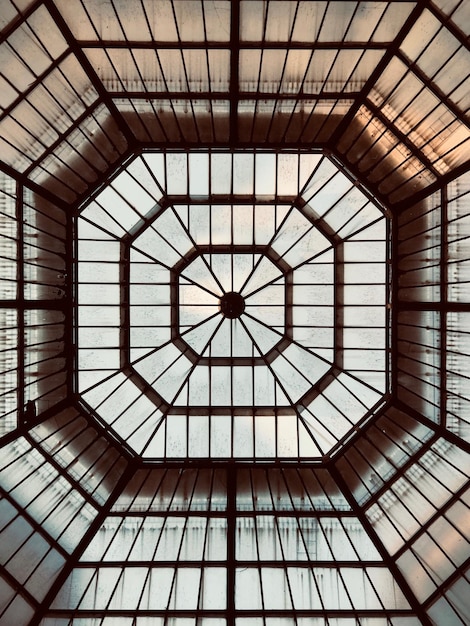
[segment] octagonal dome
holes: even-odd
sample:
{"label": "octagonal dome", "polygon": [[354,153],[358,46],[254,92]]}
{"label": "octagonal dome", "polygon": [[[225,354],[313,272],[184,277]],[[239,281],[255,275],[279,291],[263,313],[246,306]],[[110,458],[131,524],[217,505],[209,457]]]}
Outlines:
{"label": "octagonal dome", "polygon": [[[468,261],[470,166],[468,0],[2,0],[0,15],[0,267],[0,623],[4,626],[162,625],[181,626],[372,626],[463,626],[470,623],[469,576],[470,403],[468,389],[470,286]],[[178,272],[198,252],[190,248],[165,286],[156,261],[130,247],[140,231],[187,205],[195,217],[198,205],[252,209],[269,203],[306,216],[339,253],[314,272],[296,270],[295,282],[320,298],[298,309],[314,318],[275,320],[282,340],[258,352],[270,365],[291,359],[288,351],[304,324],[316,341],[302,348],[333,365],[313,387],[315,392],[270,413],[232,405],[217,407],[193,394],[196,411],[165,401],[135,367],[168,340],[177,359],[203,364],[197,339],[185,343],[178,308],[173,301],[188,291]],[[241,293],[228,291],[219,298],[216,315],[229,328],[242,325],[247,303]],[[391,212],[361,227],[364,187]],[[169,326],[154,317],[166,307],[176,313]],[[344,182],[350,203],[332,200]],[[368,405],[357,388],[378,396],[377,405]],[[316,184],[305,194],[308,176],[319,166]],[[337,159],[346,167],[346,183],[335,167]],[[198,304],[190,296],[183,317]]]}
{"label": "octagonal dome", "polygon": [[322,458],[332,454],[358,425],[366,422],[384,402],[388,391],[388,261],[386,211],[376,203],[333,160],[321,154],[284,153],[277,160],[269,153],[196,152],[180,153],[145,153],[132,159],[81,211],[78,221],[78,338],[79,390],[84,401],[134,451],[145,458],[202,458],[208,454],[219,458]]}

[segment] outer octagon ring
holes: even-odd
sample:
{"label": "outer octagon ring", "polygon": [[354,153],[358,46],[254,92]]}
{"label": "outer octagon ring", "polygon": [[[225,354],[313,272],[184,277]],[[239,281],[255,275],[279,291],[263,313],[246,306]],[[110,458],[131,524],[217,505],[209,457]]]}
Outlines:
{"label": "outer octagon ring", "polygon": [[[220,245],[199,245],[187,252],[182,259],[170,268],[171,341],[193,364],[215,366],[229,363],[241,365],[246,364],[258,366],[270,364],[282,354],[292,343],[294,334],[292,309],[293,305],[294,269],[269,246],[263,245],[246,246]],[[228,358],[222,357],[202,357],[182,338],[179,326],[179,309],[178,278],[184,270],[198,256],[205,253],[233,254],[234,252],[245,254],[263,254],[282,272],[285,280],[284,293],[285,301],[284,332],[275,345],[263,356],[248,359],[241,357]],[[130,352],[131,341],[130,337],[131,323],[129,288],[131,256],[130,251],[133,242],[167,210],[173,205],[167,200],[164,206],[156,205],[151,219],[142,220],[136,224],[129,235],[121,240],[121,286],[121,366],[131,380],[161,409],[168,415],[186,412],[199,414],[201,410],[211,412],[211,407],[192,406],[182,407],[175,406],[162,397],[142,375],[133,367]],[[246,414],[253,411],[271,414],[292,410],[309,403],[340,373],[342,361],[341,340],[341,330],[338,326],[341,314],[338,304],[342,299],[342,283],[340,279],[342,272],[338,267],[340,256],[336,245],[334,248],[335,266],[334,286],[335,294],[333,307],[335,324],[333,336],[334,361],[327,370],[315,380],[310,389],[289,407],[257,406],[236,407],[232,412]],[[292,198],[291,202],[284,204],[298,210],[328,240],[332,240],[331,232],[327,232]],[[229,204],[236,202],[236,198],[231,198]]]}

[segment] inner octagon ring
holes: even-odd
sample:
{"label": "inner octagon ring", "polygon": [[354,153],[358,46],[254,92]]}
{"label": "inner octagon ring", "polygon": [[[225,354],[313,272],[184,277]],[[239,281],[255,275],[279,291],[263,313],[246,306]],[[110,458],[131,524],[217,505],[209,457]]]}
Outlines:
{"label": "inner octagon ring", "polygon": [[[304,350],[297,336],[300,327],[295,320],[295,309],[298,313],[303,308],[320,310],[323,305],[305,305],[298,295],[304,287],[302,277],[296,283],[296,272],[303,269],[315,273],[314,266],[308,268],[309,261],[302,258],[293,266],[275,250],[276,243],[272,241],[263,244],[243,245],[235,242],[209,245],[194,241],[176,263],[171,264],[160,262],[157,249],[152,252],[155,262],[166,273],[169,290],[167,305],[171,312],[167,343],[174,346],[191,365],[196,368],[263,366],[270,369],[283,353],[287,354],[295,345],[299,349]],[[278,337],[266,350],[260,351],[257,345],[251,356],[236,356],[229,354],[218,356],[198,354],[185,339],[180,324],[180,302],[179,285],[180,277],[192,262],[203,255],[242,255],[263,257],[279,271],[283,282],[283,330],[277,331]],[[274,407],[263,403],[252,406],[240,405],[231,410],[235,414],[250,414],[255,411],[267,414],[300,411],[327,387],[342,372],[343,350],[343,265],[342,242],[322,219],[316,219],[309,206],[302,202],[300,207],[295,199],[285,197],[276,201],[255,199],[254,204],[285,206],[297,211],[329,244],[333,257],[334,270],[329,283],[334,293],[333,301],[325,306],[331,311],[330,344],[333,358],[325,360],[322,356],[323,364],[320,372],[305,372],[305,376],[312,377],[310,386],[284,406]],[[137,223],[121,241],[121,289],[120,360],[123,373],[158,407],[165,410],[167,414],[199,414],[203,406],[181,406],[165,398],[165,389],[159,389],[147,378],[140,373],[132,356],[132,305],[130,296],[131,282],[132,251],[135,241],[149,228],[153,226],[166,211],[178,206],[181,202],[168,198],[162,203],[157,203],[152,211]],[[235,315],[223,314],[224,297],[234,292],[221,290],[218,296],[220,317],[232,322],[238,317],[246,319],[245,304],[239,306],[244,310]],[[241,203],[238,197],[230,197],[229,205]],[[306,246],[305,257],[316,257]],[[213,409],[217,412],[226,410],[224,405]],[[224,198],[217,201],[217,206],[228,201]],[[184,202],[191,206],[191,200],[186,198]]]}
{"label": "inner octagon ring", "polygon": [[[266,246],[220,245],[203,246],[199,245],[197,250],[193,250],[183,259],[173,267],[171,271],[172,339],[174,344],[194,363],[201,365],[249,365],[262,366],[275,360],[291,342],[293,336],[292,319],[293,287],[293,275],[292,268],[270,248]],[[284,332],[277,343],[261,357],[238,357],[220,356],[202,357],[194,351],[192,347],[184,340],[184,335],[181,331],[180,318],[180,308],[179,279],[185,268],[189,266],[197,257],[205,254],[218,255],[231,255],[235,254],[248,255],[258,255],[267,257],[282,273],[284,280]],[[223,297],[232,293],[236,296],[237,292],[220,292],[220,312],[223,316]],[[239,315],[225,316],[233,319]],[[243,304],[243,310],[241,314],[247,310]]]}

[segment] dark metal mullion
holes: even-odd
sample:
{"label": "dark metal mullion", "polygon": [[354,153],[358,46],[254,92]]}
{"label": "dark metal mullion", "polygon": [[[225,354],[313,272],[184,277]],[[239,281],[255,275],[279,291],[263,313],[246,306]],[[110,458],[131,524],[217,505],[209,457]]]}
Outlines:
{"label": "dark metal mullion", "polygon": [[[447,601],[448,601],[445,592],[451,588],[454,582],[455,584],[458,580],[463,578],[468,581],[468,575],[467,571],[470,564],[470,559],[467,559],[459,566],[455,570],[440,586],[438,585],[434,592],[427,597],[424,605],[428,607],[432,606],[436,600],[443,597]],[[457,614],[462,625],[465,625],[461,618],[461,613],[458,613],[454,605],[448,602],[454,612],[454,614]]]}
{"label": "dark metal mullion", "polygon": [[[397,559],[405,553],[408,549],[412,549],[414,544],[422,535],[426,534],[432,525],[441,518],[445,517],[446,521],[462,536],[464,536],[462,532],[452,521],[447,515],[452,506],[458,502],[462,503],[465,508],[470,509],[469,505],[463,501],[462,497],[468,489],[468,481],[458,489],[448,501],[432,514],[426,522],[422,523],[420,527],[399,549],[394,552],[394,558]],[[437,543],[436,547],[440,547]],[[436,541],[432,538],[434,542]]]}
{"label": "dark metal mullion", "polygon": [[[184,523],[177,555],[175,562],[174,571],[168,597],[168,601],[166,611],[170,611],[170,605],[172,600],[173,594],[176,588],[176,580],[178,576],[179,569],[178,567],[182,546],[184,541],[184,537],[189,516],[187,515]],[[168,518],[171,514],[170,506],[172,501],[175,496],[180,483],[183,477],[183,473],[181,473],[177,480],[173,494],[167,510],[168,516],[167,514],[165,521],[166,525]],[[193,485],[193,493],[195,488],[196,478]],[[200,570],[200,575],[202,578],[202,567]],[[162,528],[162,533],[163,531],[164,525]]]}
{"label": "dark metal mullion", "polygon": [[418,0],[393,42],[388,46],[385,53],[365,83],[361,91],[362,97],[358,98],[345,115],[332,134],[329,141],[332,146],[338,145],[340,140],[350,125],[354,120],[362,105],[365,104],[367,96],[375,86],[378,80],[389,64],[398,53],[401,45],[408,34],[423,12],[427,3],[423,0]]}
{"label": "dark metal mullion", "polygon": [[[76,564],[76,569],[86,569],[92,567],[97,567],[105,570],[117,567],[126,567],[131,570],[136,568],[149,567],[155,569],[162,567],[171,567],[175,565],[176,561],[170,560],[157,560],[159,561],[138,560],[128,561],[124,560],[114,561],[116,560],[104,561],[90,560],[92,561],[81,561]],[[328,560],[319,560],[311,561],[315,566],[330,569],[342,568],[344,567],[356,569],[369,568],[379,569],[381,561],[373,560],[359,560],[355,561],[340,559],[330,559]],[[272,569],[283,569],[286,567],[296,567],[304,570],[312,568],[308,564],[309,560],[305,560],[290,559],[280,560],[268,559],[261,562]],[[222,568],[226,567],[227,563],[226,559],[212,560],[201,559],[203,560],[179,560],[177,567],[182,570],[194,568],[203,565],[207,567]],[[255,560],[237,560],[237,568],[252,568],[257,561]],[[268,609],[269,613],[277,611],[283,611],[286,609]],[[333,514],[329,519],[335,519]],[[204,519],[200,515],[198,519]],[[296,517],[291,516],[290,520]],[[250,519],[255,516],[249,516]],[[243,514],[243,518],[247,517]]]}
{"label": "dark metal mullion", "polygon": [[411,72],[416,75],[420,82],[427,87],[439,102],[444,104],[460,123],[470,129],[470,124],[466,119],[462,111],[446,95],[419,67],[416,61],[412,61],[398,48],[396,55]]}
{"label": "dark metal mullion", "polygon": [[[97,515],[84,534],[60,573],[45,595],[29,625],[30,626],[39,626],[49,609],[58,592],[71,574],[76,564],[96,534],[110,512],[113,505],[133,475],[135,470],[134,465],[128,465],[121,476],[111,493],[105,506],[98,510]],[[82,600],[88,589],[88,585],[81,597]],[[96,571],[89,581],[91,582],[96,574]]]}
{"label": "dark metal mullion", "polygon": [[15,510],[16,514],[15,519],[22,518],[33,528],[33,534],[39,535],[51,547],[52,546],[65,560],[68,556],[67,551],[59,544],[57,540],[46,531],[44,529],[42,523],[37,522],[35,518],[24,508],[21,508],[15,498],[12,496],[2,488],[0,491],[2,498],[5,498]]}
{"label": "dark metal mullion", "polygon": [[[96,40],[76,39],[82,48],[91,48],[126,49],[130,46],[135,49],[152,50],[156,48],[161,49],[178,50],[182,47],[186,49],[203,50],[226,50],[228,46],[227,41],[179,41],[159,40],[152,40],[106,40],[106,44],[101,38]],[[290,50],[335,50],[339,47],[337,41],[292,41],[288,41]],[[366,49],[385,50],[393,42],[376,42],[370,41],[340,41],[341,49],[348,50],[359,50]],[[283,41],[268,41],[263,39],[259,41],[244,40],[241,45],[242,49],[257,50],[263,48],[271,50],[285,50],[287,42]]]}
{"label": "dark metal mullion", "polygon": [[[158,55],[156,51],[160,46],[153,40],[153,36],[149,18],[146,10],[144,1],[140,0],[140,4],[143,12],[150,38],[149,46],[152,51],[154,49],[159,63]],[[164,137],[168,140],[168,136],[162,123],[159,118],[158,114],[155,110],[152,100],[153,98],[151,94],[143,82],[147,97],[155,116],[155,119]],[[125,50],[128,46],[134,49],[139,47],[135,43],[137,42],[129,42],[126,40]],[[126,91],[126,95],[131,99],[136,99],[135,94],[129,91]],[[111,98],[122,97],[122,94],[109,92]],[[144,123],[139,116],[139,119],[144,127],[148,136],[149,134]],[[145,163],[146,166],[153,178],[153,174],[147,164]],[[106,42],[107,48],[111,48],[110,42]],[[142,97],[141,93],[136,97]],[[157,183],[160,188],[161,189],[160,185]],[[162,69],[160,65],[160,70]]]}
{"label": "dark metal mullion", "polygon": [[[220,623],[226,624],[226,612],[222,609],[197,610],[193,609],[172,609],[170,613],[164,609],[154,609],[136,611],[136,609],[121,609],[118,613],[111,611],[107,613],[102,609],[84,609],[74,610],[52,609],[46,613],[49,618],[60,618],[68,620],[75,617],[83,620],[94,619],[102,619],[116,616],[124,619],[129,618],[133,619],[162,617],[167,620],[170,614],[172,618],[184,618],[193,624],[195,618],[207,619],[213,617]],[[414,613],[408,609],[387,609],[386,611],[377,608],[356,610],[346,609],[334,609],[326,611],[327,615],[330,619],[341,618],[348,619],[350,623],[357,623],[360,618],[369,619],[378,617],[377,623],[384,624],[384,615],[387,620],[387,626],[391,624],[390,619],[397,618],[407,618],[412,620],[416,617]],[[301,609],[293,610],[273,609],[266,612],[258,609],[239,610],[236,616],[247,618],[280,618],[284,621],[279,623],[286,624],[285,620],[293,618],[320,619],[322,624],[329,624],[325,620],[325,611],[319,609]],[[164,626],[168,626],[169,622],[164,620]],[[355,618],[357,622],[350,622],[351,618]],[[132,624],[140,623],[133,620]],[[425,622],[427,626],[431,622]],[[89,623],[98,623],[94,621]],[[67,625],[71,623],[67,621]]]}
{"label": "dark metal mullion", "polygon": [[[171,337],[170,339],[156,348],[155,348],[148,353],[136,359],[132,363],[133,365],[145,359],[152,354],[156,353],[161,349],[175,342]],[[196,328],[198,328],[202,326],[220,314],[217,312],[212,315],[208,318],[201,321],[179,334],[180,338],[191,332]],[[182,355],[189,351],[189,347],[182,352]],[[167,328],[169,325],[161,325],[157,327]],[[95,387],[101,384],[104,380],[94,385]],[[91,386],[87,391],[92,388]]]}
{"label": "dark metal mullion", "polygon": [[[293,32],[295,27],[295,21],[296,21],[299,8],[299,2],[297,2],[287,42],[282,42],[287,45],[282,49],[285,53],[283,65],[280,75],[278,87],[276,91],[276,97],[280,94],[289,55],[291,52],[290,46],[292,41]],[[272,112],[271,118],[265,135],[266,137],[270,136],[276,112],[278,110],[279,100],[276,98]],[[266,30],[269,2],[266,11],[266,20],[264,26]],[[290,116],[291,120],[294,113],[295,106]],[[314,52],[312,51],[309,62],[310,62]],[[260,92],[260,86],[258,82],[258,87],[257,91]],[[263,34],[263,40],[265,40],[265,31]],[[288,126],[286,126],[285,136]]]}
{"label": "dark metal mullion", "polygon": [[[111,6],[124,38],[126,45],[125,49],[129,52],[140,80],[143,86],[144,93],[147,94],[146,84],[134,55],[133,50],[128,39],[120,17],[113,0],[111,0]],[[150,142],[152,138],[148,130],[143,122],[134,105],[131,98],[128,99],[143,128]],[[107,57],[123,88],[124,93],[127,93],[122,80],[110,58],[107,51],[107,47],[102,47]],[[148,99],[145,100],[150,103],[156,118],[158,118],[152,102]],[[144,10],[144,14],[146,18],[145,8]],[[150,27],[149,29],[149,34],[151,35]],[[142,1],[141,4],[143,8]]]}
{"label": "dark metal mullion", "polygon": [[[45,5],[51,14],[67,43],[74,54],[85,71],[93,86],[99,95],[102,101],[111,113],[119,128],[126,139],[128,145],[132,146],[135,140],[133,134],[124,118],[108,94],[102,82],[70,30],[66,22],[52,0],[45,0]],[[82,1],[82,6],[98,38],[100,37],[97,32],[86,8]]]}
{"label": "dark metal mullion", "polygon": [[[36,610],[38,605],[38,601],[26,587],[24,583],[20,585],[18,581],[13,574],[11,574],[4,564],[0,568],[1,576],[4,580],[6,585],[16,592],[12,596],[11,598],[7,599],[0,609],[0,621],[2,617],[15,602],[19,595],[28,606]],[[10,617],[14,616],[14,614],[9,616],[8,620],[9,622]]]}
{"label": "dark metal mullion", "polygon": [[[314,509],[310,510],[298,510],[294,508],[294,510],[249,510],[251,511],[244,510],[239,512],[239,516],[250,518],[254,516],[294,517],[298,517],[300,513],[303,518],[340,517],[349,519],[356,516],[350,511]],[[209,516],[212,519],[226,519],[226,510],[220,511],[196,510],[190,512],[192,517],[205,518]],[[142,516],[142,512],[137,510],[127,510],[125,511],[113,511],[113,516],[118,518],[125,517],[133,518]],[[178,510],[170,512],[173,517],[182,517],[187,515],[187,511]],[[267,465],[267,470],[280,470],[279,464],[275,461]],[[161,512],[155,512],[147,509],[146,516],[151,518],[161,516]],[[213,468],[202,467],[200,464],[195,464],[191,469],[218,471]],[[159,464],[159,467],[164,467],[168,471],[168,465]],[[182,470],[181,464],[172,468]],[[208,563],[219,562],[205,559]],[[220,563],[226,563],[225,559],[221,559]],[[238,461],[236,461],[236,465],[241,467]],[[246,464],[242,466],[246,470]],[[250,460],[245,463],[252,463]],[[371,561],[371,565],[375,562]],[[273,465],[277,463],[276,467]]]}
{"label": "dark metal mullion", "polygon": [[[189,228],[190,227],[186,228],[180,216],[172,205],[172,210],[178,221],[193,245],[195,250],[199,250],[199,246],[191,234]],[[218,278],[212,270],[212,266],[207,260],[204,254],[199,255],[202,260],[208,271],[212,276],[223,294],[224,290]],[[194,284],[200,287],[206,291],[213,296],[218,297],[218,294],[214,293],[207,288],[193,281],[193,285]],[[184,275],[184,268],[180,275],[187,280],[188,280]],[[190,210],[188,206],[188,221],[189,219]],[[185,254],[183,255],[178,251],[183,260]],[[232,231],[233,229],[233,223],[232,225]],[[233,266],[233,260],[232,262],[232,268]],[[233,274],[233,268],[232,271]]]}
{"label": "dark metal mullion", "polygon": [[[319,93],[324,93],[324,89],[327,84],[334,67],[337,61],[344,42],[344,38],[340,45],[337,45],[336,52],[326,75],[322,86]],[[356,14],[359,8],[359,4],[357,4],[354,9],[348,24],[346,28],[344,36],[346,36],[350,28]],[[362,53],[344,84],[348,83],[351,76],[357,67],[364,54],[365,49],[363,49]],[[328,6],[323,17],[321,25],[318,32],[318,37],[320,36],[321,28],[323,27],[324,21],[323,21],[328,9]],[[315,109],[315,107],[310,114],[307,123],[309,123]],[[338,99],[339,100],[344,94],[343,90],[342,90]],[[317,137],[321,130],[321,128],[316,132],[315,138]],[[327,115],[327,119],[331,116],[331,112]],[[374,29],[374,33],[378,25],[378,23]],[[334,106],[337,106],[338,102],[336,102]],[[365,47],[369,47],[367,43]]]}
{"label": "dark metal mullion", "polygon": [[[129,98],[137,100],[145,100],[149,98],[165,100],[193,98],[195,100],[207,100],[211,101],[227,100],[228,96],[227,92],[219,91],[199,91],[195,92],[181,91],[114,91],[110,90],[108,93],[111,98],[122,98],[124,94]],[[345,92],[333,92],[335,91],[314,94],[302,93],[295,94],[283,93],[278,94],[276,93],[239,91],[238,96],[239,100],[270,101],[276,102],[285,100],[289,101],[296,100],[303,101],[314,100],[318,101],[336,99],[353,100],[359,95],[357,91]],[[294,142],[290,149],[294,149],[299,145]],[[176,147],[181,150],[181,143]],[[225,149],[227,144],[222,144]],[[253,144],[252,138],[249,144]]]}
{"label": "dark metal mullion", "polygon": [[[403,112],[398,114],[393,121],[389,120],[378,106],[373,103],[370,99],[366,99],[365,105],[382,124],[388,131],[391,122],[393,125],[393,133],[400,143],[405,145],[410,151],[413,157],[417,159],[438,179],[439,173],[436,169],[433,162],[424,154],[423,150],[424,144],[417,148],[417,145],[409,137],[423,121],[421,118],[414,128],[410,128],[406,134],[396,126],[395,122]],[[366,178],[370,172],[377,167],[387,158],[390,152],[387,152],[363,173]],[[380,144],[382,135],[379,135],[376,140],[372,143],[361,157],[362,160],[375,146]],[[378,183],[402,166],[402,162],[381,178],[376,181]],[[431,111],[426,117],[430,115]]]}
{"label": "dark metal mullion", "polygon": [[[190,378],[202,358],[202,356],[209,346],[210,345],[225,319],[222,315],[221,319],[218,324],[201,351],[201,355],[197,359],[192,365],[186,377],[183,382],[178,389],[175,395],[169,403],[172,406],[188,381],[188,384]],[[179,360],[184,355],[186,351],[185,351],[175,360]],[[171,365],[177,362],[175,361]]]}
{"label": "dark metal mullion", "polygon": [[[79,153],[76,147],[69,143],[68,137],[74,130],[78,130],[88,142],[90,140],[80,126],[87,117],[93,115],[92,111],[98,107],[96,101],[91,105],[85,105],[78,93],[59,69],[66,81],[75,93],[76,97],[80,98],[85,110],[75,119],[70,116],[68,112],[47,87],[43,83],[42,86],[51,98],[63,112],[64,115],[70,120],[71,124],[65,132],[61,133],[50,125],[50,120],[27,100],[28,105],[35,110],[39,117],[57,133],[58,137],[43,153],[40,158],[35,160],[24,172],[27,177],[38,165],[40,160],[42,161],[54,152],[57,147],[63,142],[66,142],[68,146],[76,152],[87,164],[92,169],[99,174],[99,169],[89,160]],[[87,182],[77,171],[73,169],[64,161],[55,155],[65,168],[69,169],[86,183]]]}
{"label": "dark metal mullion", "polygon": [[[275,227],[274,233],[269,241],[266,245],[267,250],[273,243],[276,237],[278,232],[283,226],[296,207],[292,204],[280,224],[279,227]],[[239,291],[242,293],[250,279],[258,268],[264,255],[260,255],[259,259],[254,265],[253,269],[244,282]],[[304,261],[302,264],[306,262]]]}
{"label": "dark metal mullion", "polygon": [[25,323],[25,284],[24,251],[23,243],[24,239],[23,186],[16,180],[15,217],[17,228],[17,239],[16,248],[17,252],[16,273],[17,289],[15,307],[16,311],[17,337],[17,370],[16,374],[18,413],[16,425],[19,426],[24,422],[24,414],[26,402],[25,391],[25,360],[26,356]]}
{"label": "dark metal mullion", "polygon": [[[286,560],[279,525],[279,520],[277,516],[273,516],[274,525],[278,539],[281,552],[281,561],[280,566],[284,570],[284,574],[287,585],[292,610],[296,608],[295,606],[291,583],[288,573],[288,564],[290,560]],[[271,506],[273,510],[275,509],[274,498],[269,480],[269,470],[265,469],[266,481],[271,502]],[[294,624],[297,626],[297,620],[295,615],[294,618]],[[276,559],[275,562],[278,563],[280,559]],[[255,523],[256,525],[256,517],[254,517]],[[262,562],[266,565],[266,561]],[[298,565],[297,561],[294,565]]]}
{"label": "dark metal mullion", "polygon": [[[22,92],[18,92],[18,90],[12,82],[1,71],[0,74],[5,81],[11,87],[19,94],[8,106],[4,107],[0,115],[0,123],[11,114],[15,108],[23,102],[38,86],[42,85],[43,81],[47,79],[52,72],[57,69],[60,64],[70,55],[70,50],[67,49],[55,59],[51,57],[51,64],[47,69],[37,76],[33,82]],[[9,44],[15,54],[19,56],[16,50]],[[28,65],[24,63],[30,72],[31,71]]]}
{"label": "dark metal mullion", "polygon": [[[316,49],[322,49],[317,47],[316,44],[313,44],[312,50],[298,93],[295,97],[297,101],[291,113],[285,132],[285,137],[294,118],[294,113],[297,108],[299,98],[299,94],[303,93],[303,89],[308,71],[311,64]],[[328,9],[329,4],[325,2],[325,6],[321,18],[316,39],[318,40],[319,35],[323,27]],[[314,116],[316,105],[315,105],[310,112],[299,135],[300,138]],[[314,95],[309,95],[310,99],[314,99],[318,98],[318,94]],[[315,138],[317,137],[321,129],[321,128],[315,133]],[[323,88],[324,84],[320,90],[319,94],[323,94]],[[336,43],[331,49],[336,49],[338,44]]]}
{"label": "dark metal mullion", "polygon": [[[180,45],[178,49],[181,56],[181,60],[183,67],[184,75],[189,93],[193,94],[190,90],[190,86],[184,53],[184,49],[182,43],[181,37],[175,10],[174,0],[170,0],[177,37]],[[197,120],[198,119],[194,110],[193,95],[187,99],[186,103],[190,103],[189,104],[191,111],[198,144],[201,140]],[[209,82],[210,80],[208,75]]]}
{"label": "dark metal mullion", "polygon": [[[204,45],[203,49],[205,52],[206,64],[208,79],[209,92],[212,93],[211,74],[211,70],[209,58],[209,53],[207,32],[207,28],[205,10],[205,6],[203,0],[200,0],[202,16],[203,27],[204,37]],[[210,110],[211,124],[212,136],[215,141],[216,136],[216,132],[214,120],[214,115],[212,102],[210,99]],[[209,178],[210,176],[210,165],[209,167]],[[209,161],[211,160],[209,155]]]}
{"label": "dark metal mullion", "polygon": [[468,47],[468,39],[463,32],[458,26],[453,17],[453,16],[457,9],[461,7],[465,2],[465,0],[459,0],[456,4],[452,11],[449,15],[442,11],[438,6],[433,3],[429,3],[428,9],[441,23],[445,28],[449,30],[452,35],[458,40],[462,47]]}
{"label": "dark metal mullion", "polygon": [[[238,107],[240,99],[239,96],[239,70],[240,48],[240,0],[233,0],[230,4],[230,62],[229,99],[229,144],[234,148],[238,143],[239,138],[238,131]],[[232,176],[232,186],[233,184],[233,174]]]}
{"label": "dark metal mullion", "polygon": [[338,469],[333,465],[329,468],[333,478],[359,520],[368,536],[381,556],[385,565],[395,580],[416,616],[421,622],[423,626],[432,626],[431,622],[422,606],[411,589],[408,583],[393,559],[385,548],[383,543],[376,532],[372,524],[367,517],[364,510],[356,501],[353,495]]}
{"label": "dark metal mullion", "polygon": [[[136,251],[140,253],[154,262],[160,265],[167,270],[170,271],[173,269],[170,266],[163,263],[149,253],[133,244],[132,246]],[[216,294],[212,293],[209,289],[203,286],[191,279],[185,276],[183,272],[180,272],[180,276],[181,276],[191,284],[196,286],[200,288],[201,290],[205,291],[211,295],[217,297]]]}
{"label": "dark metal mullion", "polygon": [[[422,311],[433,312],[442,310],[442,306],[441,302],[406,301],[399,301],[397,306],[401,312],[416,311]],[[448,313],[453,312],[458,313],[470,311],[470,307],[468,302],[455,302],[449,301],[447,304],[446,309]],[[424,328],[423,326],[418,328]],[[433,330],[437,330],[434,327]]]}

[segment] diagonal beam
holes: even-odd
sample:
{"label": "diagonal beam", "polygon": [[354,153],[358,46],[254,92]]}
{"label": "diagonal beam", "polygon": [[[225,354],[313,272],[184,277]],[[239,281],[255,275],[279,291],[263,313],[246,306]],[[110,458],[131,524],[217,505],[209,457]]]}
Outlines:
{"label": "diagonal beam", "polygon": [[130,463],[127,467],[113,490],[106,504],[100,509],[91,525],[85,533],[75,549],[70,556],[66,564],[38,607],[33,618],[28,626],[38,626],[46,615],[52,603],[60,589],[67,579],[79,561],[83,553],[91,541],[110,512],[112,507],[126,485],[134,474],[135,470],[134,464]]}
{"label": "diagonal beam", "polygon": [[433,626],[431,621],[412,591],[408,583],[400,571],[395,562],[386,549],[366,515],[363,508],[359,506],[353,495],[336,466],[332,465],[329,469],[333,479],[341,490],[344,496],[364,528],[368,536],[381,556],[384,564],[388,569],[401,590],[422,626]]}
{"label": "diagonal beam", "polygon": [[45,0],[44,4],[48,9],[70,48],[80,63],[100,97],[111,113],[129,145],[137,144],[135,138],[127,123],[118,109],[110,97],[102,82],[89,61],[88,58],[76,40],[62,15],[52,0]]}
{"label": "diagonal beam", "polygon": [[397,36],[365,83],[361,91],[361,95],[340,122],[330,139],[330,145],[334,146],[338,144],[340,139],[356,116],[362,105],[367,105],[367,99],[370,92],[377,82],[390,62],[397,53],[402,43],[422,13],[426,5],[425,0],[420,0],[411,12]]}
{"label": "diagonal beam", "polygon": [[240,0],[232,0],[231,5],[230,45],[230,82],[229,89],[230,109],[229,142],[232,147],[236,146],[238,142],[238,122],[239,80],[240,34]]}

